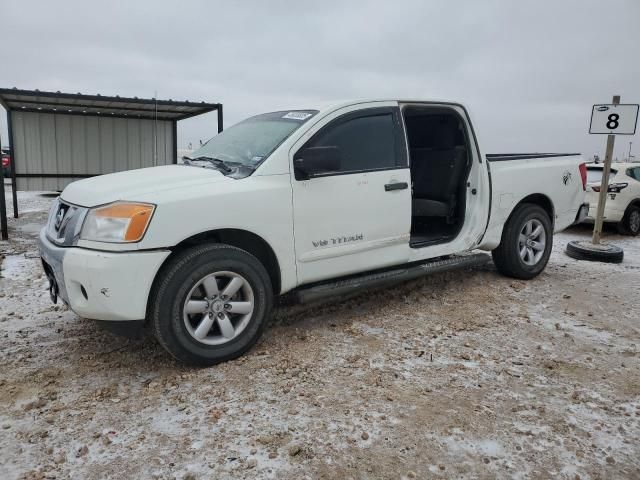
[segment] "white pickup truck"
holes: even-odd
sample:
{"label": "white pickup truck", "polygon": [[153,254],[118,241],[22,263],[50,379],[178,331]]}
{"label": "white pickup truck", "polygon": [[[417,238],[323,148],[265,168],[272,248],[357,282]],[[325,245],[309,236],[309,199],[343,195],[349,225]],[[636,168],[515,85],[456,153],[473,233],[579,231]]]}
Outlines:
{"label": "white pickup truck", "polygon": [[489,255],[474,250],[491,251],[496,267],[503,274],[522,279],[534,278],[547,266],[554,233],[584,219],[589,207],[584,204],[586,168],[577,154],[518,154],[482,155],[468,113],[462,105],[450,102],[374,100],[343,103],[322,108],[272,112],[251,117],[215,136],[181,164],[117,173],[70,183],[52,207],[47,226],[40,232],[39,245],[53,300],[59,295],[79,316],[124,325],[131,321],[148,324],[161,344],[175,357],[188,364],[209,365],[239,356],[257,341],[267,322],[276,296],[287,294],[303,301],[344,294],[362,287],[377,287],[432,272],[486,262]]}

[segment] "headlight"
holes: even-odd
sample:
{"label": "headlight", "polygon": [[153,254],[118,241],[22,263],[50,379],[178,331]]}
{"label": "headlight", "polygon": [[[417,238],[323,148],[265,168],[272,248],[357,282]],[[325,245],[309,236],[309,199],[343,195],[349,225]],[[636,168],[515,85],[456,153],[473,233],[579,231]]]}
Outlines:
{"label": "headlight", "polygon": [[116,202],[111,204],[91,209],[85,218],[80,237],[85,240],[122,243],[127,242],[136,242],[142,239],[148,226],[155,208],[153,204],[124,202]]}

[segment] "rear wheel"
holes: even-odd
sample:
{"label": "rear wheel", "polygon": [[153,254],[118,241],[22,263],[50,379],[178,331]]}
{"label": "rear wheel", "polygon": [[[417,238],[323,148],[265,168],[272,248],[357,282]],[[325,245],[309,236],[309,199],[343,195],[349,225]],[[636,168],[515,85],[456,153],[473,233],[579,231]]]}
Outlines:
{"label": "rear wheel", "polygon": [[536,204],[522,204],[515,209],[504,227],[500,245],[491,253],[497,269],[504,275],[521,279],[530,279],[538,275],[545,267],[548,262],[552,247],[553,239],[553,233],[550,218],[546,211]]}
{"label": "rear wheel", "polygon": [[204,366],[211,365],[238,357],[249,349],[259,338],[266,324],[272,306],[273,294],[269,276],[262,264],[253,256],[247,252],[231,246],[218,244],[194,247],[179,254],[164,268],[152,294],[149,310],[150,320],[156,337],[161,345],[177,359],[187,364]]}
{"label": "rear wheel", "polygon": [[640,232],[640,207],[634,205],[628,207],[622,220],[618,225],[619,233],[626,235],[637,236]]}

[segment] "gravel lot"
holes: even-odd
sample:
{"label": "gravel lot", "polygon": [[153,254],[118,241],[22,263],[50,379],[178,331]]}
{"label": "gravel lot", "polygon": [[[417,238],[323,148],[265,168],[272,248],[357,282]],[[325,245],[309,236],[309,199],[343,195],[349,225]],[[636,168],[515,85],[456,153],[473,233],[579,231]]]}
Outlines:
{"label": "gravel lot", "polygon": [[44,220],[51,197],[19,193],[23,216],[10,222],[11,242],[1,242],[0,315],[0,456],[3,478],[178,478],[376,479],[381,478],[565,478],[569,479],[640,478],[640,241],[607,232],[607,237],[625,248],[625,263],[617,265],[577,262],[561,253],[569,239],[589,237],[590,228],[576,228],[557,236],[550,263],[543,275],[527,283],[498,276],[491,264],[481,269],[437,275],[338,303],[281,308],[260,343],[243,358],[208,369],[188,369],[171,360],[152,338],[135,341],[115,337],[64,308],[50,304],[33,236]]}

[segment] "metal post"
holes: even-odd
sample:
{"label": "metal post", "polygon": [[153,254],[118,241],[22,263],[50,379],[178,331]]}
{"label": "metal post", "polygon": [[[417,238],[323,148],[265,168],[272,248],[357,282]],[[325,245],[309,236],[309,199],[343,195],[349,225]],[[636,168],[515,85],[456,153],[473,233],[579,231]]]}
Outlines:
{"label": "metal post", "polygon": [[[8,226],[7,221],[6,202],[5,197],[4,174],[3,169],[0,163],[0,224],[1,236],[2,240],[8,240]],[[0,152],[1,150],[1,139],[0,141]]]}
{"label": "metal post", "polygon": [[223,106],[222,104],[218,104],[217,112],[217,116],[218,132],[219,133],[223,131]]}
{"label": "metal post", "polygon": [[[600,244],[604,212],[609,183],[609,178],[615,139],[615,135],[608,135],[607,142],[604,166],[599,195],[597,210],[592,239],[592,243],[596,245]],[[616,105],[620,103],[620,95],[615,95],[612,103]]]}
{"label": "metal post", "polygon": [[156,89],[154,96],[155,113],[154,118],[154,147],[153,152],[154,158],[153,163],[154,161],[154,166],[158,166],[158,149],[157,142],[158,138],[157,133],[158,111],[157,104],[157,91]]}
{"label": "metal post", "polygon": [[14,214],[14,218],[18,219],[17,183],[16,176],[17,165],[16,162],[15,147],[16,143],[13,136],[12,123],[12,111],[7,110],[7,120],[8,132],[10,147],[11,164],[12,196],[13,208]]}
{"label": "metal post", "polygon": [[172,156],[172,161],[173,165],[178,163],[177,142],[177,120],[173,120],[172,123],[172,137],[173,135],[172,147],[173,151]]}

